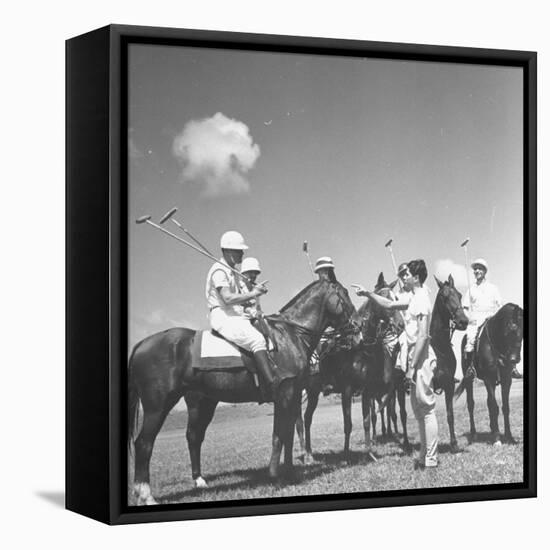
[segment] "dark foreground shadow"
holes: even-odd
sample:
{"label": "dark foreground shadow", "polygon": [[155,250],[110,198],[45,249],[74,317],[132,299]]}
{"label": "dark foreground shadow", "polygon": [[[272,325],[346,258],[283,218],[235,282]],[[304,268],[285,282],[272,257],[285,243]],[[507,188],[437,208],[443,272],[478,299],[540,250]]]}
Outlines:
{"label": "dark foreground shadow", "polygon": [[[463,436],[467,438],[468,444],[477,443],[484,443],[488,445],[493,445],[495,440],[494,435],[490,432],[477,432],[472,440],[470,432],[464,432]],[[514,442],[512,442],[507,440],[501,432],[500,439],[503,444],[519,444],[523,441],[515,435]]]}
{"label": "dark foreground shadow", "polygon": [[62,491],[55,492],[55,491],[48,492],[44,491],[35,492],[36,495],[44,500],[49,502],[54,505],[58,507],[65,508],[65,493]]}
{"label": "dark foreground shadow", "polygon": [[[270,478],[266,467],[254,469],[241,469],[223,472],[207,476],[208,487],[201,489],[191,488],[181,491],[170,492],[169,486],[165,488],[166,492],[159,500],[164,503],[171,502],[178,502],[190,497],[195,497],[221,491],[248,490],[264,487],[282,488],[299,484],[315,479],[338,468],[362,464],[368,464],[373,461],[365,452],[352,451],[346,456],[341,452],[313,453],[315,463],[309,465],[305,465],[295,462],[291,475],[285,470],[282,464],[280,478],[274,480]],[[223,482],[215,483],[219,480],[229,476],[236,476],[244,478],[236,481]]]}

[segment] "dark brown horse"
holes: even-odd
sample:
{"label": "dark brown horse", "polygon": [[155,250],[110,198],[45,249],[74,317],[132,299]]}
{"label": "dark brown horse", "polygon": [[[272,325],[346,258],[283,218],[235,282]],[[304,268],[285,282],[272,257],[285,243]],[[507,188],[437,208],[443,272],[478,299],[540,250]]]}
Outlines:
{"label": "dark brown horse", "polygon": [[[509,396],[512,379],[511,374],[514,367],[520,360],[523,335],[523,310],[516,304],[508,303],[503,306],[481,327],[475,352],[474,361],[477,377],[484,381],[487,392],[487,404],[489,413],[491,436],[491,443],[500,445],[501,439],[498,423],[499,408],[496,399],[496,386],[499,381],[501,385],[502,409],[504,420],[504,442],[512,444],[517,443],[511,434],[509,415],[510,411],[509,402]],[[465,387],[467,394],[467,402],[470,421],[470,442],[474,441],[476,436],[474,417],[473,379],[463,381],[457,391],[458,397]],[[465,370],[464,349],[466,338],[464,337],[462,343],[463,371]]]}
{"label": "dark brown horse", "polygon": [[[212,419],[218,402],[240,403],[259,401],[260,395],[253,377],[246,368],[221,371],[196,371],[192,365],[193,341],[197,331],[184,328],[174,328],[148,337],[136,345],[132,352],[129,363],[129,426],[128,441],[130,448],[135,434],[140,400],[144,411],[142,430],[135,440],[135,480],[134,489],[138,504],[155,504],[150,487],[149,465],[155,439],[167,415],[182,396],[186,401],[188,412],[187,438],[195,487],[205,487],[206,483],[202,477],[200,455],[205,432]],[[283,308],[278,315],[269,317],[268,322],[276,349],[274,359],[281,382],[274,395],[274,417],[271,459],[269,465],[269,476],[277,477],[281,452],[284,445],[284,464],[290,474],[292,466],[292,450],[295,421],[299,411],[303,379],[311,355],[322,333],[329,325],[338,328],[358,321],[357,313],[346,290],[336,279],[332,281],[316,281],[304,289]]]}
{"label": "dark brown horse", "polygon": [[434,374],[433,382],[435,391],[445,391],[446,412],[449,430],[451,452],[458,452],[458,446],[455,432],[454,419],[453,399],[455,391],[456,358],[451,341],[453,329],[466,330],[468,319],[465,314],[462,305],[462,296],[455,286],[453,277],[449,274],[448,281],[442,282],[435,277],[439,290],[434,304],[430,328],[430,344],[435,353],[437,360],[437,364]]}
{"label": "dark brown horse", "polygon": [[[368,454],[372,456],[370,432],[371,414],[370,408],[372,399],[392,390],[394,365],[398,348],[390,350],[385,340],[391,334],[398,334],[402,329],[402,318],[399,312],[386,310],[371,300],[364,303],[358,312],[363,321],[363,342],[352,348],[321,355],[320,373],[329,373],[334,380],[336,389],[341,393],[341,400],[344,423],[344,456],[348,460],[350,452],[350,437],[352,428],[351,409],[353,395],[359,391],[362,395],[362,407],[365,442]],[[317,372],[310,375],[306,384],[307,398],[307,405],[302,423],[300,418],[297,425],[300,444],[306,465],[313,462],[311,443],[311,426],[314,412],[317,406],[322,384],[322,374]],[[392,289],[395,284],[387,285],[381,272],[374,290],[382,296],[392,299]],[[405,416],[403,424],[405,448],[409,446],[406,428],[405,400],[403,391],[400,403]]]}

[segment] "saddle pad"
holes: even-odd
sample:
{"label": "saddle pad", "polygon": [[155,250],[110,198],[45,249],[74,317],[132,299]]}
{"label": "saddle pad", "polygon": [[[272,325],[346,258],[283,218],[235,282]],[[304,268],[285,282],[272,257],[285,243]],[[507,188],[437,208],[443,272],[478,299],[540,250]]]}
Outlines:
{"label": "saddle pad", "polygon": [[193,347],[193,368],[199,370],[220,370],[240,368],[245,367],[241,353],[239,348],[222,338],[213,335],[211,331],[199,331],[195,337]]}
{"label": "saddle pad", "polygon": [[213,335],[211,331],[202,331],[201,351],[200,358],[211,357],[239,357],[240,359],[241,354],[237,346],[231,343],[226,339]]}

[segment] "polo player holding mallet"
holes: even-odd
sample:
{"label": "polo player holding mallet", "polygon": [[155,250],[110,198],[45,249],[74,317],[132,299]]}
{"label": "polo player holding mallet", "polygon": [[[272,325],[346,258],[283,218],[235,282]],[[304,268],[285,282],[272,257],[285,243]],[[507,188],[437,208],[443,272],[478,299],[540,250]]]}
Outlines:
{"label": "polo player holding mallet", "polygon": [[[482,258],[478,258],[472,262],[471,267],[473,271],[475,282],[470,286],[464,307],[469,318],[469,322],[466,332],[466,341],[464,349],[464,357],[465,363],[464,376],[465,380],[470,380],[476,377],[476,372],[474,364],[475,347],[480,329],[486,321],[496,313],[502,305],[502,300],[497,287],[486,279],[486,275],[488,271],[488,264],[486,260]],[[523,378],[514,366],[512,373],[512,378]]]}
{"label": "polo player holding mallet", "polygon": [[253,352],[260,378],[260,389],[262,396],[262,402],[272,401],[275,388],[276,380],[271,368],[264,336],[256,329],[244,315],[244,304],[268,292],[264,284],[256,284],[251,290],[244,292],[241,284],[230,267],[234,269],[242,263],[244,251],[248,249],[241,234],[236,231],[227,231],[222,236],[220,242],[223,258],[213,264],[207,275],[205,291],[209,312],[208,316],[211,327],[228,340],[248,351]]}

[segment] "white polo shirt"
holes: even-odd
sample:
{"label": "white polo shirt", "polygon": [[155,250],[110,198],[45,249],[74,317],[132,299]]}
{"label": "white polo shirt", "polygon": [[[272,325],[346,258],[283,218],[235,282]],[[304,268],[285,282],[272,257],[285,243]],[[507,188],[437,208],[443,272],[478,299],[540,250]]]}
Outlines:
{"label": "white polo shirt", "polygon": [[[469,316],[477,320],[485,319],[495,314],[501,306],[502,302],[500,294],[496,286],[484,279],[480,284],[471,285],[470,292],[465,294],[464,300],[464,306],[469,308]],[[471,305],[469,295],[471,293]]]}
{"label": "white polo shirt", "polygon": [[405,326],[405,330],[407,337],[408,346],[413,346],[416,344],[418,337],[418,321],[421,316],[427,316],[428,329],[431,321],[432,307],[431,300],[427,288],[423,286],[415,289],[410,295],[409,307],[404,311]]}
{"label": "white polo shirt", "polygon": [[[210,310],[214,308],[219,307],[227,311],[232,311],[242,316],[243,310],[242,305],[237,305],[227,306],[223,301],[219,293],[218,288],[226,287],[233,293],[240,293],[241,289],[236,276],[232,270],[222,263],[216,262],[210,269],[207,275],[206,281],[205,292],[207,303]],[[221,258],[219,262],[225,262]]]}

